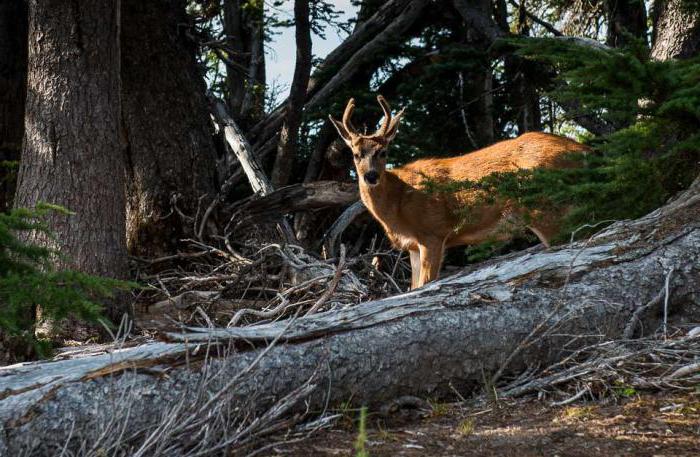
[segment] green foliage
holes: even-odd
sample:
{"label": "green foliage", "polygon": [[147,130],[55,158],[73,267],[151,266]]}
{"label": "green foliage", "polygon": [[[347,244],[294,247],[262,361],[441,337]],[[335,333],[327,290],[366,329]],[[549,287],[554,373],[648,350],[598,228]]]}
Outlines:
{"label": "green foliage", "polygon": [[102,306],[97,302],[101,298],[110,297],[115,290],[132,288],[134,284],[107,278],[97,277],[75,271],[55,271],[52,266],[52,261],[58,256],[56,252],[50,248],[20,241],[17,233],[35,231],[52,238],[44,218],[51,212],[69,213],[64,209],[54,205],[42,204],[33,209],[22,208],[14,209],[7,213],[0,213],[0,330],[7,336],[21,339],[34,345],[41,356],[43,346],[34,337],[34,310],[37,305],[41,306],[41,320],[61,321],[70,315],[84,321],[107,323],[102,314]]}
{"label": "green foliage", "polygon": [[367,407],[362,407],[360,411],[360,415],[358,427],[358,434],[355,441],[355,457],[369,457],[369,453],[366,448],[367,438],[366,424],[367,412]]}
{"label": "green foliage", "polygon": [[[19,161],[15,160],[2,160],[0,163],[0,211],[5,211],[13,206],[13,202],[19,167]],[[12,151],[11,154],[15,153],[19,151]]]}
{"label": "green foliage", "polygon": [[459,423],[456,430],[458,435],[462,437],[468,437],[472,435],[475,429],[476,422],[475,418],[471,417],[463,420]]}
{"label": "green foliage", "polygon": [[615,394],[619,397],[625,398],[629,398],[638,394],[635,388],[631,386],[626,384],[622,380],[618,380],[614,383],[615,385],[613,388]]}
{"label": "green foliage", "polygon": [[466,189],[479,190],[485,204],[498,197],[507,197],[527,208],[571,208],[561,232],[565,236],[584,224],[597,224],[603,221],[636,218],[663,204],[668,198],[688,185],[700,170],[700,59],[661,62],[650,60],[643,46],[609,50],[589,47],[554,39],[529,39],[524,41],[510,40],[509,44],[519,46],[519,55],[547,62],[558,69],[562,84],[549,94],[553,99],[576,101],[584,113],[597,115],[618,128],[613,134],[588,139],[592,152],[584,155],[576,154],[571,157],[580,163],[578,168],[562,170],[537,169],[491,175],[477,182],[463,182],[444,184],[428,183],[427,190],[453,192]]}

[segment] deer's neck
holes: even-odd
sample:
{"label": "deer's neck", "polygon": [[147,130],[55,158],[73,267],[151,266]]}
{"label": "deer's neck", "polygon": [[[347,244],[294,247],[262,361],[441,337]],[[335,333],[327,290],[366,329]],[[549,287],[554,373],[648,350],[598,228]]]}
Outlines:
{"label": "deer's neck", "polygon": [[384,225],[391,225],[391,221],[397,217],[400,203],[402,186],[406,186],[396,175],[386,170],[376,186],[369,186],[361,181],[359,185],[361,198],[364,204],[373,215],[377,219]]}

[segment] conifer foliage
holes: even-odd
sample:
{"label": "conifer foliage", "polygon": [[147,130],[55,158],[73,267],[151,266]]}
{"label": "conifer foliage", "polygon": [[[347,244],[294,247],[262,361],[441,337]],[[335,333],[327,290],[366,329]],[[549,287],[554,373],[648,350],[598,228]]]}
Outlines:
{"label": "conifer foliage", "polygon": [[[429,191],[453,192],[465,189],[480,189],[485,201],[504,195],[529,208],[558,207],[567,206],[572,208],[561,231],[561,237],[568,239],[572,231],[586,224],[598,228],[605,222],[638,217],[661,205],[674,194],[687,187],[700,170],[700,59],[658,61],[650,59],[646,47],[636,43],[624,49],[607,49],[547,38],[511,41],[518,49],[517,54],[545,63],[557,69],[559,85],[547,95],[560,102],[576,100],[582,112],[593,113],[619,128],[613,133],[597,137],[579,131],[578,138],[593,147],[590,154],[572,156],[581,166],[570,169],[538,169],[490,175],[479,182],[429,183]],[[579,230],[581,237],[591,231]]]}
{"label": "conifer foliage", "polygon": [[[46,352],[47,345],[35,338],[34,328],[46,320],[58,323],[70,316],[89,322],[109,324],[102,314],[103,309],[98,299],[112,296],[116,291],[129,289],[133,285],[123,281],[93,276],[72,270],[54,270],[52,261],[58,253],[51,248],[22,242],[18,237],[18,233],[29,231],[39,231],[46,234],[50,234],[44,217],[51,212],[67,212],[63,208],[42,203],[33,209],[19,208],[0,214],[0,301],[4,310],[0,314],[0,332],[15,345],[28,345],[41,355]],[[34,320],[37,305],[41,307],[41,317],[39,321]]]}

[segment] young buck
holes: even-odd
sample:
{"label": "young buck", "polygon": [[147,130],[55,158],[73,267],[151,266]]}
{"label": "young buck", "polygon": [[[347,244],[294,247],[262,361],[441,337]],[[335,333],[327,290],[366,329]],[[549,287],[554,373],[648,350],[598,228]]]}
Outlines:
{"label": "young buck", "polygon": [[[370,212],[382,225],[395,248],[409,251],[412,270],[412,288],[420,287],[438,277],[445,249],[454,246],[478,244],[485,241],[510,239],[519,229],[526,228],[534,232],[543,244],[548,247],[550,238],[557,232],[562,211],[528,212],[506,198],[485,199],[482,191],[466,190],[453,193],[443,192],[425,192],[425,182],[476,181],[495,172],[511,172],[539,167],[552,168],[569,168],[577,165],[566,157],[567,153],[588,151],[587,147],[570,139],[540,132],[531,132],[458,157],[421,159],[399,168],[386,169],[388,145],[396,135],[403,110],[392,117],[389,105],[380,94],[377,99],[384,113],[383,123],[375,133],[368,135],[358,133],[351,121],[355,100],[349,100],[341,122],[329,116],[341,137],[352,151],[362,200]],[[464,208],[469,208],[468,213],[464,216]]]}

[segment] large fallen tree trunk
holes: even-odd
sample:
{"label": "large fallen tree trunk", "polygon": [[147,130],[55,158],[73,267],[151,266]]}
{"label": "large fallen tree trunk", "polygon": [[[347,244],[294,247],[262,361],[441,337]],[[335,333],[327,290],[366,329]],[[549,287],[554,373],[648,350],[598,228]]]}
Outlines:
{"label": "large fallen tree trunk", "polygon": [[[647,333],[656,329],[665,304],[670,314],[682,312],[696,323],[700,315],[700,178],[685,193],[662,208],[638,220],[618,222],[588,240],[545,251],[535,249],[490,261],[409,293],[332,312],[321,313],[291,321],[227,329],[199,328],[168,336],[174,343],[156,343],[64,360],[17,365],[0,369],[0,419],[5,427],[0,438],[0,455],[17,455],[22,451],[55,455],[67,443],[91,443],[104,434],[105,423],[118,423],[114,433],[128,438],[131,446],[152,446],[152,431],[189,421],[184,405],[190,397],[207,398],[197,414],[226,400],[225,411],[233,411],[247,399],[255,398],[258,411],[271,406],[284,397],[287,412],[290,392],[307,392],[306,405],[318,411],[330,402],[377,404],[405,395],[430,396],[471,391],[488,379],[514,377],[530,366],[552,363],[581,345],[630,334],[629,327]],[[236,349],[202,363],[201,358],[228,345]],[[176,435],[166,435],[172,446]]]}

